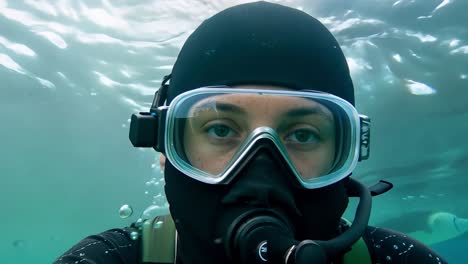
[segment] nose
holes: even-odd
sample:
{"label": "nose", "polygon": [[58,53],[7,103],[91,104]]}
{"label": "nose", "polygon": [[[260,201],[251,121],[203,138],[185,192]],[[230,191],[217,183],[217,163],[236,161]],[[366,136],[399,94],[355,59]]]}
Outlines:
{"label": "nose", "polygon": [[228,193],[221,202],[226,205],[246,205],[261,208],[281,208],[288,211],[292,210],[295,214],[299,214],[295,202],[291,185],[288,181],[288,177],[284,174],[288,172],[282,168],[280,161],[276,160],[272,154],[267,150],[261,149],[255,155],[239,174]]}

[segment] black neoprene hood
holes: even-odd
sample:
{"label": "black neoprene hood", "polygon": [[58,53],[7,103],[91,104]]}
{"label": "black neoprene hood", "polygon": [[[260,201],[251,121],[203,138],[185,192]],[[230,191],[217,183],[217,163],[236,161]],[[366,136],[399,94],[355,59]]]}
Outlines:
{"label": "black neoprene hood", "polygon": [[[220,12],[203,22],[189,37],[182,48],[173,69],[167,96],[167,105],[179,94],[204,86],[253,84],[283,86],[292,89],[317,90],[334,94],[354,104],[353,86],[345,58],[337,42],[330,32],[317,20],[300,10],[266,2],[256,2],[232,7]],[[169,159],[164,170],[166,195],[179,237],[178,259],[184,263],[239,263],[230,261],[226,251],[227,231],[236,218],[253,209],[270,209],[282,212],[295,229],[295,239],[301,240],[308,239],[328,240],[336,236],[341,217],[348,204],[348,199],[344,179],[330,186],[312,190],[299,188],[286,179],[287,172],[276,159],[264,158],[272,153],[267,149],[263,148],[249,159],[247,165],[240,171],[235,180],[227,185],[212,185],[197,181],[175,168]],[[245,205],[247,196],[250,206]]]}
{"label": "black neoprene hood", "polygon": [[300,89],[317,90],[337,95],[354,105],[354,95],[353,86],[346,60],[335,38],[319,21],[300,10],[266,2],[258,2],[231,7],[204,21],[192,34],[184,44],[173,68],[168,95],[169,102],[177,95],[186,91],[205,86],[218,85],[258,84],[283,86],[293,89]]}

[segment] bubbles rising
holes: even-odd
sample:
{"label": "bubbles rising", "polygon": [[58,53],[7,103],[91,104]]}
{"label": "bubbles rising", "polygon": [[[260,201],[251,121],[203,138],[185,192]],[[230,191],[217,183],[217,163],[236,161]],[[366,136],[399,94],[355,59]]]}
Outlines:
{"label": "bubbles rising", "polygon": [[133,240],[138,240],[139,236],[139,233],[135,231],[130,233],[130,238]]}
{"label": "bubbles rising", "polygon": [[122,206],[121,207],[119,211],[119,214],[120,218],[124,219],[129,217],[133,214],[133,210],[132,207],[126,204]]}
{"label": "bubbles rising", "polygon": [[141,218],[144,219],[151,219],[157,216],[168,215],[169,213],[168,207],[166,206],[150,205],[152,206],[147,207],[142,214]]}

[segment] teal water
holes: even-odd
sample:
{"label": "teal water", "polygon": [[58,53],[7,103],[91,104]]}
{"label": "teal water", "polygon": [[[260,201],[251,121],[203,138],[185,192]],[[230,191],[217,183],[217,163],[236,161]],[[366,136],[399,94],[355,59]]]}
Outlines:
{"label": "teal water", "polygon": [[[163,75],[169,73],[179,49],[192,30],[207,17],[229,6],[246,1],[142,1],[130,0],[108,1],[74,1],[0,0],[0,173],[1,177],[0,200],[3,206],[0,221],[3,230],[0,240],[0,263],[49,263],[81,238],[110,228],[123,226],[135,221],[149,205],[165,206],[157,153],[133,148],[128,139],[129,118],[132,112],[147,110]],[[322,0],[318,1],[282,0],[277,2],[301,9],[317,17],[330,28],[342,45],[351,69],[356,89],[357,109],[372,118],[371,159],[360,164],[353,176],[370,185],[381,179],[389,180],[396,185],[392,191],[374,199],[371,223],[415,234],[446,256],[453,263],[467,263],[468,238],[450,236],[439,222],[427,220],[432,213],[445,212],[468,219],[468,178],[468,37],[467,20],[468,0],[355,0]],[[133,214],[127,218],[119,218],[119,209],[125,203],[133,207]],[[351,208],[346,215],[352,216]]]}

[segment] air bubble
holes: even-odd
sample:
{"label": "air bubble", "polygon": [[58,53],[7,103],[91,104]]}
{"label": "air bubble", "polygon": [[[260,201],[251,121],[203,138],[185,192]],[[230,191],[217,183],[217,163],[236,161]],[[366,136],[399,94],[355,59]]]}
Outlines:
{"label": "air bubble", "polygon": [[165,215],[169,214],[168,209],[167,207],[164,207],[156,205],[152,205],[148,207],[147,207],[142,214],[141,218],[146,219],[151,219],[157,216]]}
{"label": "air bubble", "polygon": [[137,240],[139,237],[139,233],[135,231],[132,231],[130,234],[130,238],[133,240]]}
{"label": "air bubble", "polygon": [[133,212],[133,209],[128,205],[126,204],[122,206],[119,211],[119,216],[123,219],[127,218],[131,216]]}
{"label": "air bubble", "polygon": [[389,261],[391,260],[391,257],[390,256],[386,256],[386,260]]}
{"label": "air bubble", "polygon": [[140,218],[135,222],[135,226],[139,228],[142,227],[142,226],[144,222],[145,221],[141,218]]}
{"label": "air bubble", "polygon": [[398,246],[397,245],[393,245],[393,247],[396,251],[398,248]]}

